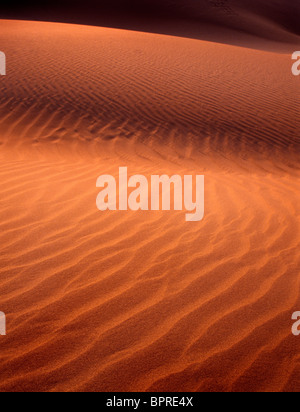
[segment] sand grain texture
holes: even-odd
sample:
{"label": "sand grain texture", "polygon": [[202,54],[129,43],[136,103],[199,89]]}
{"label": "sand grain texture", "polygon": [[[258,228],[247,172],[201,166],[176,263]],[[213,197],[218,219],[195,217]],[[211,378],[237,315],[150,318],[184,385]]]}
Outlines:
{"label": "sand grain texture", "polygon": [[[0,21],[0,47],[8,52],[8,76],[0,78],[0,243],[0,310],[7,314],[8,335],[0,338],[0,391],[146,391],[231,391],[300,390],[299,341],[291,335],[291,314],[299,308],[300,265],[299,122],[299,79],[291,76],[291,56],[195,40],[109,29],[46,23]],[[117,175],[119,166],[128,166],[130,174],[206,174],[206,218],[200,223],[186,223],[182,212],[99,212],[96,208],[96,179],[101,173]]]}

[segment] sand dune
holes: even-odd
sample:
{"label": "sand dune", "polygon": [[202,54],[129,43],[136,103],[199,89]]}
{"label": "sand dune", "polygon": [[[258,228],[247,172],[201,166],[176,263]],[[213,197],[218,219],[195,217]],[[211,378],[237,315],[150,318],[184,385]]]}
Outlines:
{"label": "sand dune", "polygon": [[178,36],[249,47],[256,49],[289,51],[300,43],[300,32],[299,28],[300,8],[299,2],[292,0],[174,0],[101,0],[87,0],[83,2],[64,0],[57,2],[46,0],[40,5],[34,0],[26,1],[26,7],[12,1],[1,7],[1,18],[7,18],[81,24],[96,26],[102,26]]}
{"label": "sand dune", "polygon": [[[146,390],[177,391],[232,391],[299,390],[299,342],[291,333],[291,314],[299,309],[300,233],[299,108],[298,79],[291,75],[291,56],[188,39],[110,29],[43,23],[0,21],[0,44],[8,59],[7,77],[0,77],[0,217],[0,310],[7,314],[8,334],[0,339],[0,391],[135,391]],[[206,174],[206,214],[202,223],[186,223],[181,212],[99,212],[96,208],[96,178],[102,174],[117,175],[119,166],[127,166],[132,174]]]}

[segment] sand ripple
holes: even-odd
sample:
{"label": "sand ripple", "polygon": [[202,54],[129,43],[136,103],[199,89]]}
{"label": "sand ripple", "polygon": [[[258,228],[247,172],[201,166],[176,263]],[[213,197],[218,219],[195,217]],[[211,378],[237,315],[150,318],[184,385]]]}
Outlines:
{"label": "sand ripple", "polygon": [[[299,99],[295,92],[297,80],[290,75],[290,56],[170,37],[113,30],[35,23],[1,22],[1,47],[12,51],[7,78],[0,78],[0,194],[0,309],[8,315],[8,336],[0,340],[0,391],[52,391],[57,390],[112,391],[166,390],[170,391],[299,390],[299,343],[291,334],[291,314],[298,309],[300,280]],[[95,205],[97,177],[101,174],[117,174],[119,166],[128,166],[131,174],[204,173],[206,177],[206,214],[203,223],[186,223],[181,212],[98,212]]]}

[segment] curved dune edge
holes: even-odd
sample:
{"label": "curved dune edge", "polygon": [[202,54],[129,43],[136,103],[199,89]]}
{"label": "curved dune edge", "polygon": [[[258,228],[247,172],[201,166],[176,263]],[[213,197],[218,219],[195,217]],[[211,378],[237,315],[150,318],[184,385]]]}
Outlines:
{"label": "curved dune edge", "polygon": [[56,4],[51,1],[44,1],[42,7],[35,4],[30,8],[30,0],[24,8],[15,7],[11,4],[4,4],[1,10],[1,18],[7,18],[81,24],[104,27],[111,27],[144,32],[165,34],[180,37],[193,38],[225,44],[231,44],[256,49],[288,52],[299,44],[300,34],[298,20],[300,9],[299,4],[293,0],[253,0],[249,1],[231,0],[216,1],[212,0],[155,0],[139,2],[135,0],[103,0],[95,4],[95,0],[86,0],[84,6],[80,3],[74,1],[71,8],[69,0],[62,0]]}
{"label": "curved dune edge", "polygon": [[[0,115],[0,217],[0,309],[8,315],[8,336],[0,340],[0,391],[137,391],[144,390],[179,391],[232,391],[299,390],[298,341],[291,334],[291,316],[299,301],[300,237],[299,144],[296,133],[298,97],[294,95],[295,79],[285,71],[291,69],[289,56],[170,37],[105,29],[35,23],[1,22],[0,44],[11,51],[9,75],[1,81]],[[101,213],[96,210],[96,179],[101,174],[116,174],[119,166],[128,166],[130,174],[179,174],[204,173],[206,177],[206,213],[203,222],[191,224],[185,222],[182,212],[121,212]]]}

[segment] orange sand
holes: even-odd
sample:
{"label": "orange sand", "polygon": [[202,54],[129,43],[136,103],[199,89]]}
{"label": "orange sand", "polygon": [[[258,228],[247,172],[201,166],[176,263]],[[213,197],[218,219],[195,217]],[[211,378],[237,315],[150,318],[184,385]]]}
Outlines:
{"label": "orange sand", "polygon": [[[90,27],[43,23],[0,21],[0,48],[8,55],[7,77],[0,77],[0,243],[0,310],[7,314],[8,328],[6,337],[0,337],[0,391],[7,391],[219,391],[253,391],[300,390],[299,339],[291,335],[291,314],[299,309],[300,265],[300,193],[299,92],[299,79],[291,76],[291,55],[274,53],[173,37]],[[130,174],[206,174],[206,213],[203,222],[185,223],[184,212],[98,212],[96,206],[96,178],[107,173],[117,175],[119,166],[128,166]]]}

